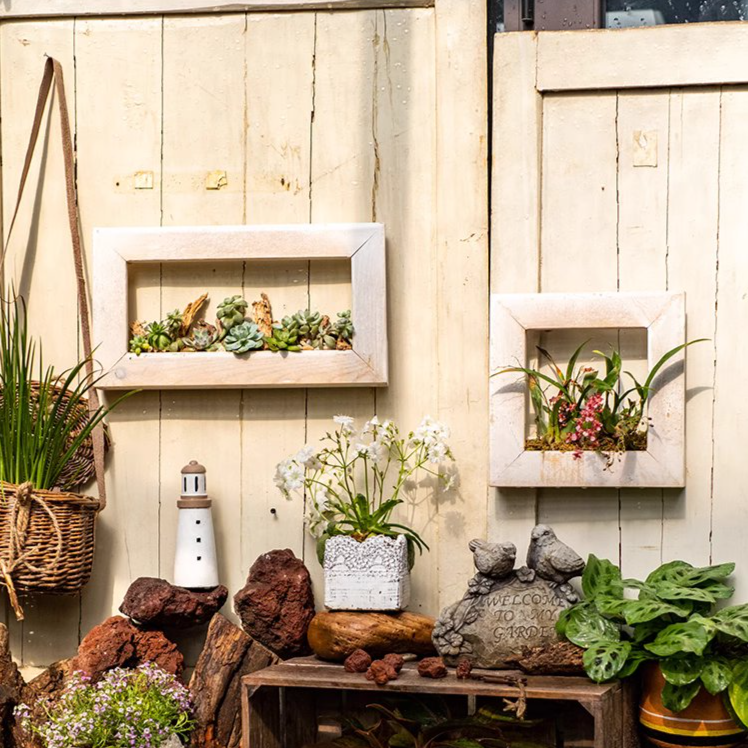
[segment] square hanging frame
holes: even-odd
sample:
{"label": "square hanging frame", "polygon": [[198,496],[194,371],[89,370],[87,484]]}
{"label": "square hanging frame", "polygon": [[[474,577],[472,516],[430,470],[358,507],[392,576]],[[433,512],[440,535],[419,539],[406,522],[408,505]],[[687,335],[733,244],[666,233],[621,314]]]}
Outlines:
{"label": "square hanging frame", "polygon": [[[647,404],[646,413],[650,420],[646,451],[630,451],[608,455],[586,450],[575,458],[573,451],[534,451],[525,449],[528,411],[526,386],[520,387],[506,375],[490,377],[490,485],[497,487],[683,487],[685,480],[685,387],[684,354],[680,351],[658,374],[652,384],[654,392]],[[647,335],[647,361],[649,369],[668,351],[683,343],[685,336],[685,295],[681,293],[588,293],[580,294],[549,293],[545,294],[494,294],[491,298],[491,373],[513,366],[527,366],[527,332],[569,329],[612,328],[645,328]]]}

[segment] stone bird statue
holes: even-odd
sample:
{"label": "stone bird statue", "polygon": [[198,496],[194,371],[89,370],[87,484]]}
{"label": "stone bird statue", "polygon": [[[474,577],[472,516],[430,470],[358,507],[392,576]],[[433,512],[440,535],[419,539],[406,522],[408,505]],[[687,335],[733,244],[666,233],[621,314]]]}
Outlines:
{"label": "stone bird statue", "polygon": [[559,540],[552,528],[546,525],[537,525],[532,531],[527,557],[527,566],[535,571],[539,577],[559,585],[565,585],[569,580],[582,574],[585,564],[582,558],[568,546]]}
{"label": "stone bird statue", "polygon": [[491,543],[474,538],[469,544],[469,549],[473,554],[475,567],[483,575],[491,579],[500,579],[508,575],[514,568],[517,550],[513,543]]}

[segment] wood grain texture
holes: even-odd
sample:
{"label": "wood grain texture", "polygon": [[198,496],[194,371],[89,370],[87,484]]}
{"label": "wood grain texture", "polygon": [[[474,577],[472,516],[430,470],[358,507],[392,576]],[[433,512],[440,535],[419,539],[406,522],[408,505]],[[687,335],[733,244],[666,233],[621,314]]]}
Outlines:
{"label": "wood grain texture", "polygon": [[37,18],[49,18],[63,16],[89,16],[150,14],[191,13],[226,13],[296,11],[358,10],[372,8],[399,8],[432,7],[435,0],[238,0],[234,3],[230,0],[105,0],[82,2],[75,0],[56,0],[54,6],[43,0],[8,0],[0,9],[0,19]]}

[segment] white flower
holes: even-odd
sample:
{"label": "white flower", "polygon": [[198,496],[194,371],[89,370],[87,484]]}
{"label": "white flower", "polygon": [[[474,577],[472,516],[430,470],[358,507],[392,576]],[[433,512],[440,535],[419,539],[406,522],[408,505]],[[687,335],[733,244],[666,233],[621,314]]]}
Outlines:
{"label": "white flower", "polygon": [[427,453],[428,460],[433,463],[438,463],[442,461],[446,458],[448,449],[446,445],[442,442],[438,442],[429,446]]}
{"label": "white flower", "polygon": [[293,458],[295,462],[307,469],[318,469],[321,464],[315,452],[315,448],[310,445],[307,445],[297,453],[297,455]]}
{"label": "white flower", "polygon": [[343,435],[349,435],[353,433],[354,429],[354,420],[352,417],[344,415],[336,415],[333,419],[335,423],[341,427],[340,430]]}
{"label": "white flower", "polygon": [[384,462],[387,458],[389,454],[389,446],[381,441],[374,440],[367,448],[367,456],[373,461],[377,463]]}
{"label": "white flower", "polygon": [[305,471],[303,466],[299,464],[292,458],[288,458],[277,465],[274,481],[275,484],[288,499],[290,492],[301,489],[304,484]]}

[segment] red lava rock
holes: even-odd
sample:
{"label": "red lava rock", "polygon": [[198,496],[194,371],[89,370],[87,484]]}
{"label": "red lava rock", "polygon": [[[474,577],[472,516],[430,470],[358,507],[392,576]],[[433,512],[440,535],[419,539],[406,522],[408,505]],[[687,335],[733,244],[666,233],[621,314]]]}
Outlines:
{"label": "red lava rock", "polygon": [[372,658],[364,649],[356,649],[344,662],[344,667],[347,672],[356,673],[366,672],[372,663]]}
{"label": "red lava rock", "polygon": [[383,660],[374,660],[366,672],[367,680],[373,681],[378,685],[385,685],[391,680],[397,679],[398,675],[394,668]]}
{"label": "red lava rock", "polygon": [[120,612],[141,624],[150,628],[189,628],[207,623],[224,604],[228,596],[227,587],[220,586],[205,592],[196,592],[172,585],[166,580],[148,577],[140,577],[131,584],[120,607]]}
{"label": "red lava rock", "polygon": [[448,673],[447,669],[442,659],[438,657],[429,657],[420,661],[418,665],[418,674],[422,677],[434,678],[434,679],[446,677]]}
{"label": "red lava rock", "polygon": [[398,675],[401,671],[405,661],[401,655],[394,653],[390,653],[383,656],[383,661],[387,663],[393,667]]}
{"label": "red lava rock", "polygon": [[96,681],[108,670],[118,667],[135,667],[144,662],[153,662],[164,670],[177,676],[181,676],[184,664],[183,658],[175,644],[165,637],[163,633],[155,631],[141,631],[125,618],[113,616],[91,630],[83,640],[78,650],[78,655],[73,661],[73,670],[84,670]]}
{"label": "red lava rock", "polygon": [[290,549],[272,551],[260,556],[251,567],[245,586],[234,596],[234,607],[245,631],[256,640],[283,658],[309,653],[307,631],[315,612],[311,578],[303,562],[296,557]]}
{"label": "red lava rock", "polygon": [[472,669],[472,662],[466,658],[462,658],[457,662],[456,674],[458,679],[462,680],[469,679],[471,675]]}

